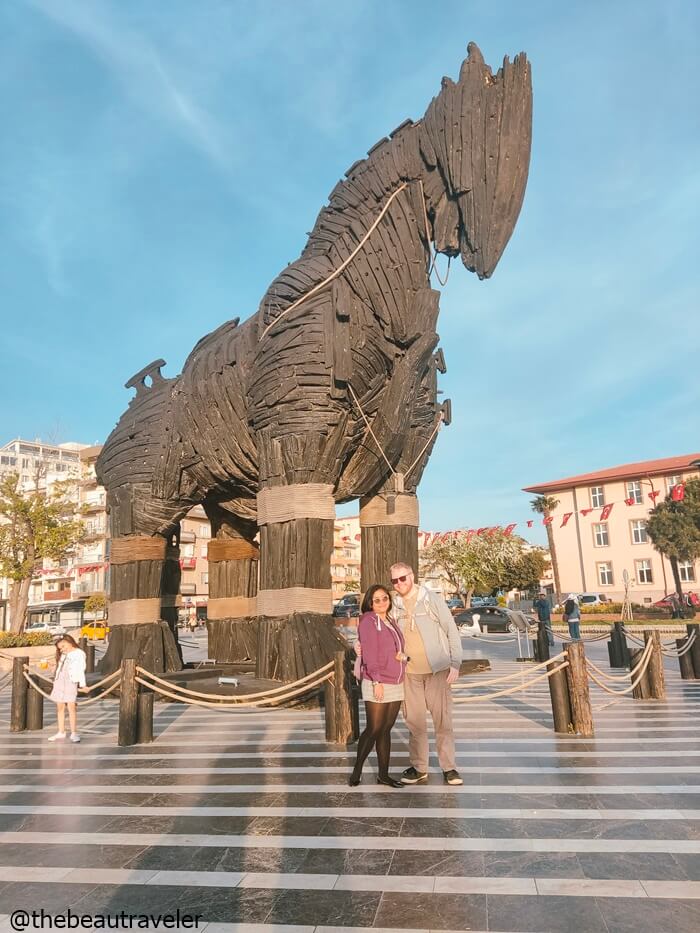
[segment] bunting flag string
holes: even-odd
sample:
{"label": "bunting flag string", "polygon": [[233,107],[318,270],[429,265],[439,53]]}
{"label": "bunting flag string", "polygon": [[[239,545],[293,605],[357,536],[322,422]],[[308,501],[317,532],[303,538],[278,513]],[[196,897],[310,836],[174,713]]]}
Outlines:
{"label": "bunting flag string", "polygon": [[[419,531],[419,547],[428,547],[436,543],[445,543],[466,537],[468,541],[473,536],[494,535],[499,532],[510,536],[518,525],[517,521],[506,526],[487,526],[474,529],[463,529],[455,531],[441,532],[427,532]],[[644,504],[629,496],[620,503],[614,502],[602,506],[597,521],[604,522],[608,520],[616,504],[624,504],[629,507]],[[672,501],[679,502],[683,501],[685,496],[685,483],[681,483],[674,486],[668,491]],[[561,514],[560,528],[565,528],[576,513],[572,511]],[[593,514],[598,509],[589,507],[578,510],[578,514],[585,518]],[[545,527],[552,525],[557,515],[547,515],[542,518],[541,523]],[[661,492],[656,489],[648,493],[648,497],[654,506]],[[528,519],[525,523],[528,530],[534,527],[534,519]],[[356,535],[357,541],[362,536]]]}

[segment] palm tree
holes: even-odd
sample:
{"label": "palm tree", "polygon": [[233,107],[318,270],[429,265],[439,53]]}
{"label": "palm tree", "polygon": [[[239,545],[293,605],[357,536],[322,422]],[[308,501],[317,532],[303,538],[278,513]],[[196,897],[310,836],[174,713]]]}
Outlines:
{"label": "palm tree", "polygon": [[[558,563],[554,538],[552,527],[552,522],[546,523],[546,530],[554,579],[556,600],[558,604],[561,600],[561,588]],[[552,496],[542,495],[531,500],[531,506],[534,512],[543,515],[544,518],[549,518],[554,510],[559,504],[559,500]]]}

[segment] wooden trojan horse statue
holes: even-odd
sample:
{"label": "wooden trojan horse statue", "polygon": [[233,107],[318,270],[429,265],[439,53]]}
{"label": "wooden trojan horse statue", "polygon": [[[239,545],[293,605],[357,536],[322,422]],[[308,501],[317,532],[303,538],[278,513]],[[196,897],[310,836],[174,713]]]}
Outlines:
{"label": "wooden trojan horse statue", "polygon": [[[531,133],[531,68],[522,53],[494,74],[471,43],[457,82],[446,77],[420,122],[406,121],[349,168],[321,210],[302,255],[274,279],[255,313],[239,326],[239,320],[229,321],[197,343],[178,378],[162,378],[160,359],[127,382],[137,393],[106,443],[97,464],[99,480],[106,486],[111,523],[110,648],[103,669],[113,669],[126,651],[157,670],[177,669],[180,663],[173,631],[177,613],[179,521],[197,503],[211,519],[213,537],[209,547],[209,628],[220,659],[254,655],[262,618],[278,620],[262,640],[267,655],[287,658],[286,669],[260,658],[264,674],[287,678],[313,669],[328,651],[335,503],[361,499],[362,585],[387,579],[389,564],[400,559],[417,566],[418,486],[441,424],[449,421],[449,402],[438,403],[437,371],[446,371],[436,332],[439,294],[430,283],[436,253],[458,258],[482,279],[490,277],[510,237],[521,208],[528,173]],[[310,654],[285,635],[289,618],[309,625]]]}

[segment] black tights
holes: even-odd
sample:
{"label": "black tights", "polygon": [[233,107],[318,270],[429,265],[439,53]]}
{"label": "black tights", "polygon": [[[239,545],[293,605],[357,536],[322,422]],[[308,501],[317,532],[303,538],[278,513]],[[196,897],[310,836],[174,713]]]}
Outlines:
{"label": "black tights", "polygon": [[384,703],[365,701],[366,727],[359,737],[356,761],[352,775],[353,779],[358,780],[361,774],[364,763],[375,745],[378,762],[378,776],[384,778],[388,776],[388,772],[391,749],[391,732],[401,705],[400,701]]}

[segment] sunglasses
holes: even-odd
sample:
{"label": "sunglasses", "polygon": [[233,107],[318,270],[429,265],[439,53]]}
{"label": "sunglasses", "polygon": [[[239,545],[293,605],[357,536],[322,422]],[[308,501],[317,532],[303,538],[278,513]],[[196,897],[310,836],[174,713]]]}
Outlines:
{"label": "sunglasses", "polygon": [[391,584],[396,585],[397,583],[401,583],[406,582],[410,574],[406,574],[395,578],[391,578]]}

